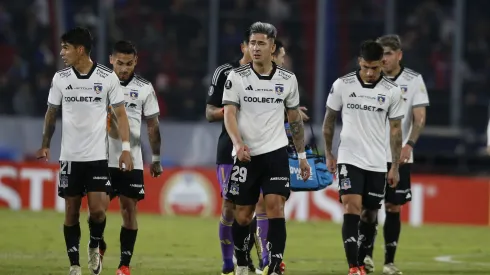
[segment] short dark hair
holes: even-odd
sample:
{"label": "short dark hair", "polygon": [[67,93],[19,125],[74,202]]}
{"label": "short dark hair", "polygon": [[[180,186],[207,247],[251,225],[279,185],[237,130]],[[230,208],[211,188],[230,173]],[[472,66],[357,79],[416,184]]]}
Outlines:
{"label": "short dark hair", "polygon": [[92,36],[90,32],[87,28],[80,27],[76,27],[76,28],[70,30],[65,33],[61,36],[61,41],[64,43],[68,43],[73,45],[74,46],[83,46],[87,55],[89,55],[91,51],[93,40]]}
{"label": "short dark hair", "polygon": [[137,55],[137,51],[136,46],[130,41],[126,40],[122,40],[115,43],[113,49],[113,54],[118,53],[126,54],[130,54]]}
{"label": "short dark hair", "polygon": [[388,47],[392,50],[396,51],[397,50],[401,50],[402,46],[400,37],[398,35],[394,34],[389,34],[391,35],[385,35],[381,37],[378,38],[376,42],[377,42],[383,47]]}
{"label": "short dark hair", "polygon": [[282,48],[284,48],[284,43],[283,45],[282,41],[276,39],[275,42],[276,47],[274,52],[273,53],[274,57],[275,56],[279,55],[281,47]]}
{"label": "short dark hair", "polygon": [[378,61],[382,59],[384,51],[381,45],[378,43],[372,40],[367,40],[363,42],[362,42],[360,50],[360,57],[369,62],[372,61]]}
{"label": "short dark hair", "polygon": [[256,34],[265,34],[268,38],[273,39],[275,39],[277,35],[277,29],[273,25],[269,23],[264,23],[259,21],[252,24],[249,29],[249,35]]}
{"label": "short dark hair", "polygon": [[244,34],[243,39],[243,41],[241,42],[248,44],[248,43],[250,39],[250,29],[247,29]]}

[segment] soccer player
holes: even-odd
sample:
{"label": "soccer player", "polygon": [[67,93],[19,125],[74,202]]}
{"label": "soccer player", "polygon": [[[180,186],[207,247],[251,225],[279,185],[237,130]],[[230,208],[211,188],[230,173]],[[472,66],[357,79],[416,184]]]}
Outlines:
{"label": "soccer player", "polygon": [[[269,254],[266,248],[267,242],[268,226],[268,222],[265,205],[262,193],[261,193],[257,204],[255,210],[255,216],[251,226],[252,234],[256,234],[255,238],[259,261],[259,266],[256,271],[257,274],[262,274],[262,270],[267,264],[268,266]],[[286,51],[283,43],[279,40],[275,38],[275,50],[272,55],[272,60],[277,65],[282,67],[285,61]],[[304,122],[310,118],[305,114],[306,108],[304,107],[299,107],[299,111]],[[289,141],[289,146],[295,146],[291,138]],[[282,263],[282,271],[285,268],[284,263]],[[287,123],[287,115],[285,119]]]}
{"label": "soccer player", "polygon": [[[383,52],[383,48],[374,41],[364,41],[361,46],[359,60],[360,70],[348,74],[338,79],[334,82],[327,101],[327,109],[323,125],[327,162],[327,166],[330,172],[335,173],[338,169],[339,181],[339,195],[344,208],[344,217],[342,229],[342,236],[350,275],[358,275],[365,274],[364,266],[360,266],[366,254],[365,244],[373,241],[366,239],[370,234],[367,230],[374,231],[377,212],[384,197],[386,180],[390,186],[395,187],[399,181],[398,168],[402,141],[401,122],[405,112],[400,88],[390,80],[381,75]],[[332,152],[332,142],[336,120],[341,111],[343,126],[340,134],[341,142],[338,151],[338,161]],[[390,143],[394,162],[387,174],[385,145],[386,141],[386,118],[390,119]],[[358,240],[361,245],[358,250]]]}
{"label": "soccer player", "polygon": [[107,136],[107,106],[111,103],[119,123],[119,135],[122,141],[121,148],[122,152],[119,158],[119,168],[128,171],[132,170],[133,164],[130,152],[129,133],[129,124],[124,104],[124,97],[116,74],[108,68],[94,62],[89,58],[92,45],[92,37],[89,31],[83,28],[75,28],[62,35],[61,40],[62,49],[60,54],[67,68],[59,71],[54,75],[48,98],[48,106],[44,123],[42,146],[37,152],[37,158],[44,158],[48,161],[50,154],[50,142],[55,129],[57,109],[62,108],[62,135],[60,165],[60,179],[58,187],[58,196],[65,198],[65,209],[64,232],[66,246],[70,264],[70,275],[81,275],[81,270],[79,260],[79,242],[81,234],[79,221],[80,209],[82,197],[86,194],[88,198],[90,238],[88,250],[88,264],[91,274],[97,275],[101,273],[102,264],[99,252],[99,242],[102,238],[106,223],[105,211],[108,203],[107,195],[111,190],[111,184],[109,177],[106,140]]}
{"label": "soccer player", "polygon": [[[402,122],[402,134],[403,146],[400,157],[397,161],[400,165],[399,171],[400,177],[400,181],[396,189],[392,188],[386,188],[385,198],[386,220],[385,220],[383,233],[385,242],[385,260],[382,274],[389,275],[403,274],[394,264],[395,254],[401,229],[400,214],[402,206],[411,200],[411,184],[410,177],[411,163],[413,163],[413,155],[412,151],[425,125],[426,117],[426,106],[429,106],[429,100],[425,84],[422,76],[418,73],[401,65],[400,62],[402,58],[402,47],[400,39],[397,35],[386,35],[376,40],[384,48],[383,67],[383,72],[389,79],[397,84],[401,89],[406,108]],[[368,245],[368,255],[364,260],[366,270],[369,274],[374,271],[374,263],[372,259],[374,245]],[[387,154],[388,170],[393,164],[390,147],[387,145]]]}
{"label": "soccer player", "polygon": [[263,274],[281,274],[280,268],[286,243],[286,228],[284,214],[284,204],[290,194],[289,181],[289,163],[286,149],[288,141],[284,128],[284,109],[288,108],[288,116],[295,145],[298,151],[300,166],[304,180],[308,180],[310,168],[306,160],[303,123],[299,111],[299,95],[297,81],[295,75],[272,62],[272,54],[275,49],[276,28],[269,23],[255,22],[250,28],[249,51],[254,61],[231,71],[224,85],[225,89],[223,96],[225,127],[233,143],[233,151],[235,158],[227,188],[226,196],[236,204],[233,232],[234,245],[237,262],[236,275],[248,275],[248,257],[247,253],[250,242],[249,226],[253,218],[255,207],[262,188],[269,222],[268,245],[270,256],[270,264],[264,268]]}
{"label": "soccer player", "polygon": [[[217,177],[221,188],[223,200],[222,205],[222,211],[219,226],[219,237],[221,245],[222,258],[223,262],[222,271],[222,275],[233,274],[234,270],[233,256],[234,254],[233,245],[232,226],[234,218],[234,204],[227,198],[225,188],[229,179],[233,163],[233,159],[231,154],[233,149],[233,145],[223,123],[222,131],[218,139],[217,154]],[[228,75],[232,69],[251,62],[251,58],[248,49],[249,32],[247,31],[240,46],[243,55],[241,59],[219,66],[214,72],[208,92],[206,110],[206,117],[209,122],[223,121],[224,117],[224,106],[222,102],[224,85]],[[255,268],[249,256],[249,265],[249,271],[255,272]],[[254,237],[253,232],[251,237]]]}
{"label": "soccer player", "polygon": [[143,168],[144,170],[141,147],[141,121],[143,117],[146,121],[149,141],[152,152],[152,163],[150,167],[151,176],[156,177],[160,176],[162,172],[160,157],[161,138],[158,118],[159,110],[157,99],[152,84],[138,75],[134,72],[138,57],[136,48],[130,41],[119,41],[114,45],[110,61],[119,79],[124,94],[126,111],[128,115],[130,130],[131,154],[134,159],[134,169],[129,172],[124,172],[118,169],[117,157],[121,152],[121,142],[117,131],[118,125],[117,119],[111,111],[109,135],[109,168],[114,194],[119,196],[120,205],[123,222],[120,233],[120,262],[116,275],[130,275],[129,265],[132,257],[138,231],[137,214],[137,202],[145,198]]}

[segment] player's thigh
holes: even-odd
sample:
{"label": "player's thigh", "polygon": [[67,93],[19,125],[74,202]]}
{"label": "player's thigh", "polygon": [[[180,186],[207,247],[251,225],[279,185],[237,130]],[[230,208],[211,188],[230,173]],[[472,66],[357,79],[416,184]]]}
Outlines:
{"label": "player's thigh", "polygon": [[383,200],[385,196],[386,182],[386,172],[382,172],[366,171],[366,183],[363,196],[363,207],[368,210],[376,210],[380,209]]}
{"label": "player's thigh", "polygon": [[364,189],[366,181],[365,172],[364,170],[356,166],[350,164],[346,164],[340,163],[337,168],[338,174],[338,189],[341,203],[342,201],[342,196],[347,195],[358,195],[362,196]]}
{"label": "player's thigh", "polygon": [[232,167],[228,183],[224,192],[227,199],[237,205],[244,206],[256,205],[260,191],[260,184],[258,180],[261,175],[260,161],[254,157],[253,157],[251,162],[242,162],[237,160],[235,164]]}
{"label": "player's thigh", "polygon": [[[392,188],[388,185],[386,186],[385,203],[389,203],[395,205],[403,205],[410,201],[412,197],[411,188],[411,164],[404,164],[399,167],[399,172],[400,180],[396,188]],[[392,164],[388,163],[388,172]]]}
{"label": "player's thigh", "polygon": [[72,197],[82,197],[86,194],[85,184],[83,181],[83,176],[85,169],[83,162],[60,161],[59,181],[58,186],[58,196],[63,198]]}
{"label": "player's thigh", "polygon": [[228,200],[227,196],[226,195],[226,191],[229,179],[233,166],[233,164],[218,164],[216,172],[217,173],[217,177],[220,187],[221,195],[223,199]]}
{"label": "player's thigh", "polygon": [[266,204],[266,208],[268,208],[268,202],[272,199],[269,197],[276,195],[282,197],[286,200],[289,198],[291,192],[290,187],[290,174],[288,153],[285,147],[279,149],[269,153],[263,157],[263,162],[262,166],[264,169],[264,173],[262,174],[260,179],[262,192]]}
{"label": "player's thigh", "polygon": [[138,201],[144,199],[145,195],[143,170],[135,169],[128,171],[123,171],[117,168],[110,168],[110,179],[112,187],[112,192],[114,195],[128,197],[126,198],[134,199]]}

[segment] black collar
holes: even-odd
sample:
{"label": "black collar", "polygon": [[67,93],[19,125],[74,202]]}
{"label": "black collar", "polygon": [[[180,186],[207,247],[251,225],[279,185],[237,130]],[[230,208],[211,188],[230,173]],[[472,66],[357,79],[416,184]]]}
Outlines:
{"label": "black collar", "polygon": [[270,74],[271,75],[261,75],[255,71],[253,67],[253,63],[251,61],[250,66],[251,70],[253,71],[260,80],[271,80],[274,75],[276,71],[277,66],[274,61],[273,63],[272,61],[272,70]]}
{"label": "black collar", "polygon": [[356,76],[358,80],[363,88],[368,88],[372,89],[380,82],[383,77],[382,73],[379,78],[375,82],[371,83],[364,83],[360,76],[360,70],[357,70],[356,72]]}
{"label": "black collar", "polygon": [[129,78],[125,81],[120,81],[120,85],[124,86],[125,87],[132,81],[135,76],[134,72],[133,74],[131,74]]}
{"label": "black collar", "polygon": [[403,66],[399,66],[401,67],[399,72],[398,73],[398,74],[393,77],[389,77],[387,76],[388,78],[394,82],[398,79],[398,78],[403,72],[405,68]]}
{"label": "black collar", "polygon": [[97,66],[97,63],[95,62],[93,62],[93,65],[89,72],[85,75],[81,75],[72,65],[72,70],[73,70],[75,74],[78,79],[89,79],[92,74],[95,70]]}

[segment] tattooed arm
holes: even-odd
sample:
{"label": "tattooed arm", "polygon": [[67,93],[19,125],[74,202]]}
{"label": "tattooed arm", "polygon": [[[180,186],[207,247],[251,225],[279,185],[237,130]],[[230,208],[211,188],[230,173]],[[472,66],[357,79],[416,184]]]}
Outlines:
{"label": "tattooed arm", "polygon": [[156,116],[151,118],[147,119],[147,128],[150,146],[152,151],[152,154],[156,156],[160,156],[161,141],[161,137],[159,125],[159,121],[158,116]]}
{"label": "tattooed arm", "polygon": [[422,107],[417,107],[413,108],[413,124],[411,133],[409,139],[415,143],[416,143],[421,133],[425,126],[426,118],[426,107],[424,106]]}
{"label": "tattooed arm", "polygon": [[210,122],[220,121],[224,119],[224,108],[220,108],[210,104],[207,104],[206,107],[206,119]]}
{"label": "tattooed arm", "polygon": [[323,125],[323,134],[325,141],[325,154],[327,158],[333,158],[332,148],[333,144],[333,139],[335,130],[335,126],[338,113],[339,112],[334,110],[327,106],[327,110],[325,114]]}
{"label": "tattooed arm", "polygon": [[394,167],[398,167],[401,152],[402,148],[402,136],[401,123],[401,119],[392,119],[394,120],[390,120],[390,145],[392,157],[392,168]]}
{"label": "tattooed arm", "polygon": [[299,109],[297,108],[295,109],[288,109],[287,112],[288,120],[292,137],[296,150],[299,153],[305,152],[304,128],[304,126],[302,116]]}
{"label": "tattooed arm", "polygon": [[56,123],[56,119],[57,107],[55,107],[50,105],[47,110],[45,117],[43,131],[42,148],[48,148],[49,150],[50,146],[51,140],[55,130]]}

